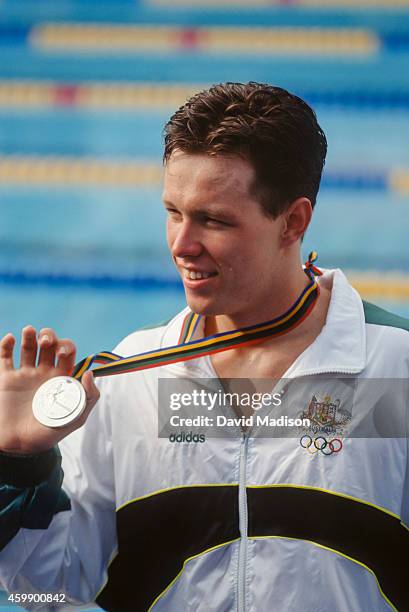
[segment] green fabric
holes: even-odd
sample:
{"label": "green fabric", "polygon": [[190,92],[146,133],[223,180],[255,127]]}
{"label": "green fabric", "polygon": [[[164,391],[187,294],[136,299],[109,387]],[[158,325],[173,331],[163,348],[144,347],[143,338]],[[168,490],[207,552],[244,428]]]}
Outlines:
{"label": "green fabric", "polygon": [[391,313],[369,302],[363,301],[365,320],[366,323],[384,326],[389,326],[409,331],[409,319]]}
{"label": "green fabric", "polygon": [[61,465],[61,455],[57,446],[50,449],[39,453],[27,454],[23,454],[0,451],[0,483],[5,484],[22,489],[36,487],[49,478],[56,464]]}
{"label": "green fabric", "polygon": [[68,496],[62,489],[63,472],[58,461],[47,480],[35,487],[19,488],[6,484],[0,484],[0,550],[4,548],[8,543],[18,532],[20,528],[37,529],[47,529],[54,515],[61,511],[69,510],[71,506]]}

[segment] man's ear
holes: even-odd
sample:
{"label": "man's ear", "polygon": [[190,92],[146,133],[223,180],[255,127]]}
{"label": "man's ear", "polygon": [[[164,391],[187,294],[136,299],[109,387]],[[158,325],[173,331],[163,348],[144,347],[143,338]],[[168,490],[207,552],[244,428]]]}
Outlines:
{"label": "man's ear", "polygon": [[284,220],[282,235],[283,246],[289,246],[302,238],[306,231],[311,220],[313,210],[311,202],[307,197],[300,197],[292,202],[283,214]]}

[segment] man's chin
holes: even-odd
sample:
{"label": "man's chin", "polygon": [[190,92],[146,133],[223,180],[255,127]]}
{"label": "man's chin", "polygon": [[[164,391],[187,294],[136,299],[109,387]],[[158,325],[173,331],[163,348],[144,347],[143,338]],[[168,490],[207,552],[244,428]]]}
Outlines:
{"label": "man's chin", "polygon": [[192,296],[189,291],[185,291],[186,299],[188,305],[192,312],[204,316],[218,315],[223,314],[221,310],[213,300],[208,299],[200,298],[196,296]]}

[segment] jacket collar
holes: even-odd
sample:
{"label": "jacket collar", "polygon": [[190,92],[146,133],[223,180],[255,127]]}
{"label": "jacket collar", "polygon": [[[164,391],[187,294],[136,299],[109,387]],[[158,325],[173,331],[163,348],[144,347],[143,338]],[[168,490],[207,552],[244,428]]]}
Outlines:
{"label": "jacket collar", "polygon": [[[326,322],[320,333],[314,341],[294,362],[283,376],[290,378],[313,374],[334,373],[355,374],[360,372],[364,369],[366,361],[366,346],[365,321],[362,301],[358,293],[350,284],[340,269],[334,270],[323,270],[323,276],[319,278],[319,283],[331,289],[331,295]],[[205,377],[212,378],[216,376],[209,356],[169,366],[171,370],[177,370],[178,375]],[[173,319],[166,330],[163,340],[163,345],[177,344],[180,333],[185,317],[190,311],[187,307]],[[201,321],[196,329],[193,339],[202,338],[204,331],[204,321]]]}
{"label": "jacket collar", "polygon": [[331,296],[326,321],[320,333],[314,341],[294,362],[285,375],[289,377],[326,373],[334,373],[357,374],[365,368],[366,360],[366,340],[364,311],[362,301],[358,293],[350,284],[341,270],[323,270],[324,273],[320,280],[321,284],[328,286],[331,290]]}

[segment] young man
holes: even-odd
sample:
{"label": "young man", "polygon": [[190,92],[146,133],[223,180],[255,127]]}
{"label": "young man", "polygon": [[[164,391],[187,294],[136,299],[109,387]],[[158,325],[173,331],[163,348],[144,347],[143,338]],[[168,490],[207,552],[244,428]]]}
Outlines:
{"label": "young man", "polygon": [[[21,369],[13,368],[13,337],[9,334],[1,342],[0,448],[1,508],[0,584],[10,592],[60,595],[72,602],[96,601],[106,610],[211,611],[353,610],[360,611],[406,610],[409,603],[406,565],[409,537],[408,449],[406,437],[347,437],[353,420],[379,404],[379,392],[360,398],[358,381],[375,378],[407,380],[409,372],[409,323],[363,302],[340,271],[326,271],[315,284],[311,260],[305,273],[300,262],[300,243],[311,219],[326,153],[326,140],[313,112],[302,100],[279,88],[266,85],[226,83],[197,94],[173,115],[166,127],[164,201],[168,213],[167,232],[170,251],[184,284],[188,307],[165,326],[132,334],[115,349],[122,356],[169,348],[174,356],[187,338],[198,351],[185,361],[105,378],[97,390],[90,371],[81,378],[89,400],[82,419],[58,430],[42,426],[32,417],[31,402],[36,388],[49,377],[72,373],[75,349],[71,341],[57,339],[52,330],[23,329]],[[196,444],[158,437],[158,379],[247,379],[306,380],[300,406],[314,419],[315,427],[295,437],[261,437],[246,428]],[[406,398],[393,396],[387,407],[392,420],[407,409]],[[319,402],[317,398],[324,374],[331,377],[329,394]],[[354,400],[354,415],[344,401],[344,393]],[[60,441],[64,478],[55,446]]]}

